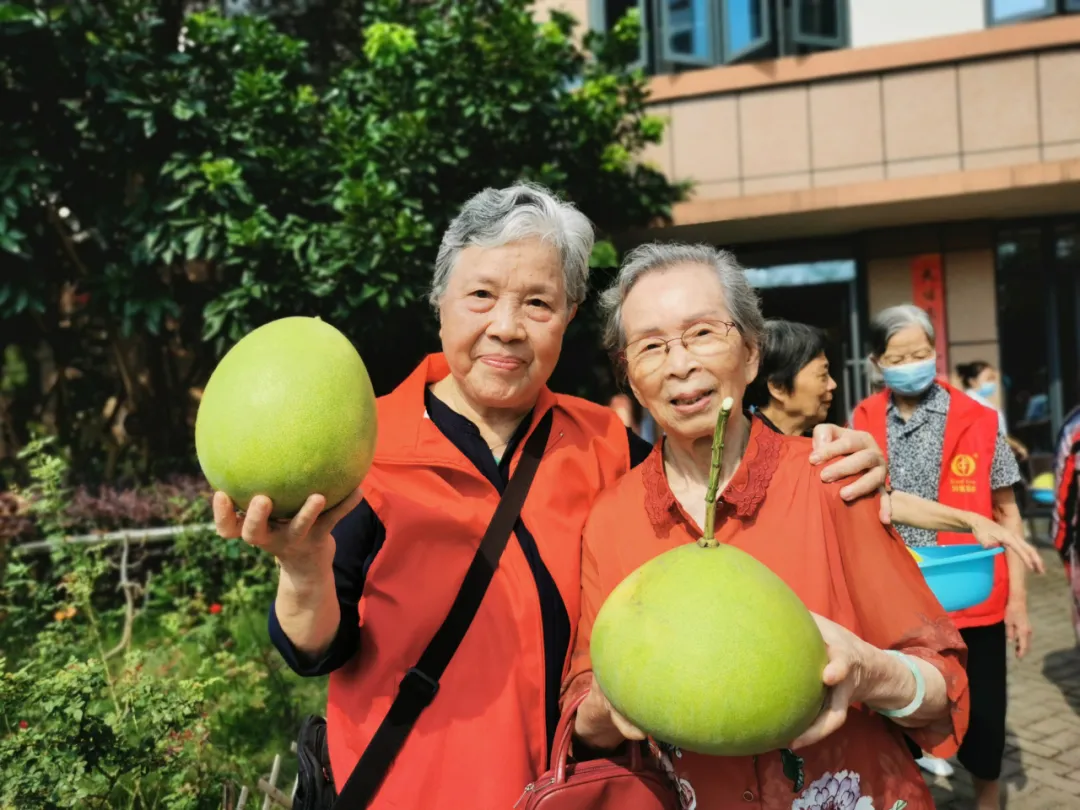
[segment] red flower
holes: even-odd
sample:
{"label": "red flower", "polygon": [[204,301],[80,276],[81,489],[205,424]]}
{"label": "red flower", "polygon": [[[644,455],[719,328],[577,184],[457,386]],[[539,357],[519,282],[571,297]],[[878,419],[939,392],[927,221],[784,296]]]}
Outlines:
{"label": "red flower", "polygon": [[222,611],[222,606],[218,603],[214,603],[209,606],[209,612],[214,615],[218,614]]}
{"label": "red flower", "polygon": [[20,720],[18,724],[19,728],[23,730],[27,729],[29,724],[28,723],[28,722],[24,720]]}

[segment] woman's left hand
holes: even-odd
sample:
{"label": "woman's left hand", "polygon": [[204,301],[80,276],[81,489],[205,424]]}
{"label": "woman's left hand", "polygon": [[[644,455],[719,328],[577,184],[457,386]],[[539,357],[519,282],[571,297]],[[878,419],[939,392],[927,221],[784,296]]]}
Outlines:
{"label": "woman's left hand", "polygon": [[825,738],[840,728],[845,722],[849,706],[857,700],[856,694],[860,683],[867,644],[856,635],[840,625],[817,614],[812,614],[826,644],[829,659],[822,676],[827,692],[821,711],[810,727],[791,744],[792,749],[807,747]]}
{"label": "woman's left hand", "polygon": [[[813,432],[813,451],[809,458],[812,464],[820,464],[833,459],[838,459],[821,471],[821,480],[828,483],[860,473],[862,477],[840,489],[841,498],[848,502],[882,490],[887,478],[887,464],[883,453],[870,433],[824,423],[816,426]],[[883,497],[881,503],[880,520],[887,525],[891,520],[888,497]]]}
{"label": "woman's left hand", "polygon": [[1005,621],[1007,638],[1014,646],[1017,659],[1022,659],[1028,652],[1033,634],[1033,630],[1028,615],[1026,598],[1010,597],[1006,609]]}
{"label": "woman's left hand", "polygon": [[974,514],[970,520],[972,534],[976,541],[985,548],[994,548],[1000,546],[1013,551],[1023,562],[1028,569],[1041,574],[1045,573],[1045,565],[1039,553],[1034,546],[1008,529],[988,518]]}

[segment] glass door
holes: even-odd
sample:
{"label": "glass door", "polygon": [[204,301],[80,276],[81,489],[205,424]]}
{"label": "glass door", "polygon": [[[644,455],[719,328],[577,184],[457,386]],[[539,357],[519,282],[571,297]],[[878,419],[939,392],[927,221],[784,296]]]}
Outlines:
{"label": "glass door", "polygon": [[1080,220],[1042,223],[1013,227],[1000,231],[997,244],[997,287],[998,327],[1007,421],[1010,433],[1024,443],[1032,453],[1052,453],[1054,438],[1065,413],[1080,402],[1080,335],[1077,328],[1080,311]]}

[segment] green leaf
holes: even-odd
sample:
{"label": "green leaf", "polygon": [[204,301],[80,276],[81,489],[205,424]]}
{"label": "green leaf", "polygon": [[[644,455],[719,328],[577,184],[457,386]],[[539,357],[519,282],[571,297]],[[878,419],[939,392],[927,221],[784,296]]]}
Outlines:
{"label": "green leaf", "polygon": [[174,117],[181,121],[186,121],[191,119],[195,114],[195,110],[183,99],[176,100],[172,107],[172,113]]}
{"label": "green leaf", "polygon": [[0,24],[5,23],[33,21],[36,17],[34,10],[16,3],[4,2],[0,4]]}
{"label": "green leaf", "polygon": [[184,257],[190,260],[199,257],[203,247],[205,236],[205,231],[204,227],[200,225],[193,228],[187,232],[184,238],[185,250]]}

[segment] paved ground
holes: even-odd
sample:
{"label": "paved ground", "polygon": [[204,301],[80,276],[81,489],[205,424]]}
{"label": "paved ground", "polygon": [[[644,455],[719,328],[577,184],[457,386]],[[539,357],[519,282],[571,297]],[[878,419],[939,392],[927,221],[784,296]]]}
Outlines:
{"label": "paved ground", "polygon": [[[1029,578],[1029,607],[1035,633],[1032,650],[1022,662],[1010,659],[1008,734],[1003,773],[1006,789],[1006,807],[1010,810],[1080,810],[1080,659],[1069,617],[1068,595],[1060,563],[1055,552],[1046,549],[1043,554],[1048,570],[1047,575]],[[971,780],[955,760],[956,773],[950,778],[928,777],[939,810],[966,810],[973,806]]]}

